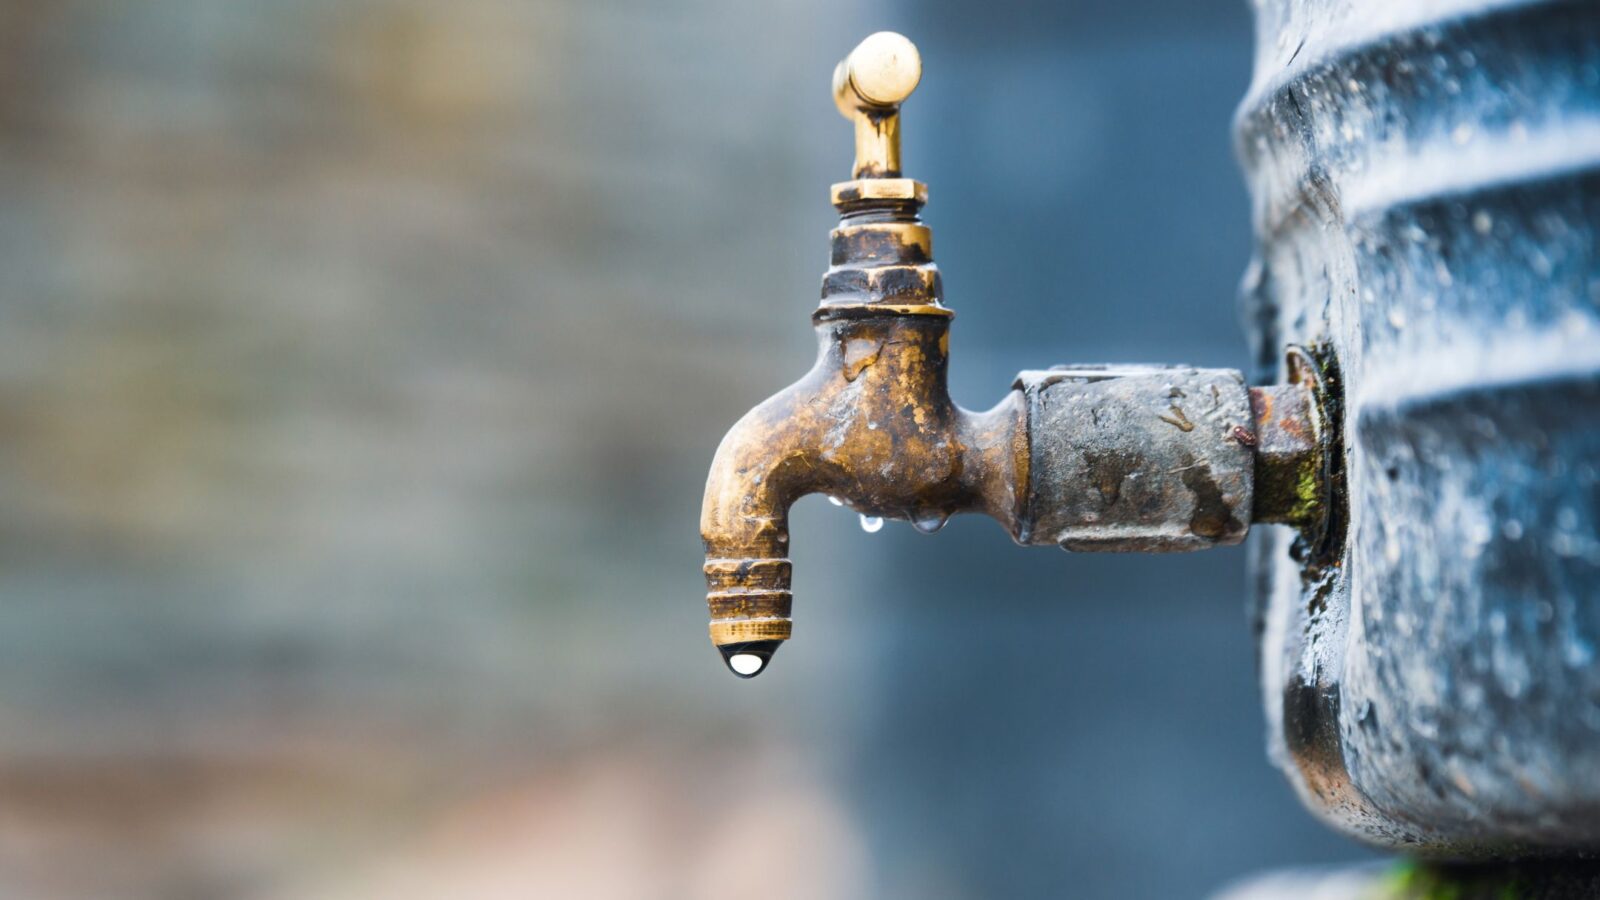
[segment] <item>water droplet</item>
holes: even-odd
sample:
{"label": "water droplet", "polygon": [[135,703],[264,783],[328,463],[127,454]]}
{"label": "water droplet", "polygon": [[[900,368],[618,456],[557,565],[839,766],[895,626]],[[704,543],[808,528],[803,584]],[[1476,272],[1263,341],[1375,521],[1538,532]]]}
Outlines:
{"label": "water droplet", "polygon": [[938,532],[946,524],[948,517],[946,513],[938,510],[925,510],[919,512],[912,518],[912,525],[917,531],[924,534],[932,534]]}
{"label": "water droplet", "polygon": [[827,498],[832,505],[841,507],[844,506],[844,501],[837,496],[829,495]]}
{"label": "water droplet", "polygon": [[883,527],[884,521],[882,517],[861,514],[859,519],[862,530],[868,533],[876,533]]}
{"label": "water droplet", "polygon": [[742,678],[752,678],[764,671],[776,650],[782,642],[774,640],[732,643],[720,645],[718,649],[730,671]]}

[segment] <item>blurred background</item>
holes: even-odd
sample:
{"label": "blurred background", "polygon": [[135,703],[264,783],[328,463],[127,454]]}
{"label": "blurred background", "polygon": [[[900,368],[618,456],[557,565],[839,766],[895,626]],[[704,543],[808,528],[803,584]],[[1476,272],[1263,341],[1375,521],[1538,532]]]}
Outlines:
{"label": "blurred background", "polygon": [[900,29],[921,45],[927,77],[906,110],[906,167],[933,190],[929,210],[955,324],[953,391],[966,406],[988,407],[1018,370],[1061,362],[1145,361],[1247,366],[1233,296],[1248,253],[1248,207],[1230,150],[1229,118],[1248,78],[1252,26],[1243,0],[786,2],[726,0],[2,0],[0,21],[0,894],[46,898],[784,898],[1198,897],[1261,867],[1362,857],[1307,816],[1265,758],[1241,549],[1154,559],[1023,551],[989,520],[959,520],[931,539],[900,523],[863,535],[853,515],[810,497],[795,512],[797,637],[754,682],[732,678],[707,641],[697,522],[704,475],[719,437],[742,412],[807,369],[814,350],[808,319],[826,257],[827,185],[848,175],[852,137],[828,96],[832,65],[870,30]]}

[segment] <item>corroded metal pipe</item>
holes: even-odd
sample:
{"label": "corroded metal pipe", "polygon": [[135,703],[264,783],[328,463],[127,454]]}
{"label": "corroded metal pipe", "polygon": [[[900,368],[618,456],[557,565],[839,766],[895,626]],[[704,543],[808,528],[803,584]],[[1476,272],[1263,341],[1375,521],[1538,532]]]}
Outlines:
{"label": "corroded metal pipe", "polygon": [[904,519],[930,534],[956,513],[981,512],[999,521],[1020,544],[1056,544],[1071,550],[1182,551],[1238,543],[1254,519],[1305,525],[1318,513],[1316,396],[1309,385],[1294,383],[1251,393],[1239,371],[1178,366],[1080,366],[1023,372],[1003,399],[987,412],[968,412],[951,401],[947,386],[950,322],[927,226],[919,219],[927,188],[899,174],[898,107],[917,84],[921,63],[905,38],[880,34],[866,40],[835,72],[835,95],[842,113],[858,122],[856,179],[832,187],[840,218],[815,320],[819,357],[807,375],[752,410],[725,436],[711,466],[701,520],[712,637],[733,672],[747,678],[760,672],[793,629],[787,510],[807,493],[824,493],[868,516]]}

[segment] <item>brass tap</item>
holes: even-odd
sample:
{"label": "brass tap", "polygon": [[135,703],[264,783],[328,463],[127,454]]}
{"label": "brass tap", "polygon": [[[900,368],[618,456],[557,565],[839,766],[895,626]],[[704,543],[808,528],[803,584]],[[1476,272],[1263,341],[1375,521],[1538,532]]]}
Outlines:
{"label": "brass tap", "polygon": [[[1020,544],[1055,544],[1078,550],[1185,550],[1239,542],[1254,519],[1286,520],[1291,513],[1254,509],[1257,425],[1250,391],[1238,372],[1177,367],[1074,367],[1022,373],[1006,396],[987,412],[972,412],[955,405],[946,388],[952,310],[945,307],[929,229],[918,216],[927,199],[926,186],[901,174],[899,110],[921,78],[917,49],[901,35],[881,31],[866,39],[835,68],[833,89],[839,110],[857,126],[854,178],[831,187],[840,222],[831,235],[831,265],[822,279],[821,302],[812,317],[819,344],[818,360],[805,376],[747,413],[724,437],[711,465],[701,519],[712,638],[731,670],[745,678],[759,673],[792,631],[787,515],[791,503],[808,493],[825,493],[864,515],[908,520],[929,534],[958,512],[982,512],[999,521]],[[1285,458],[1285,442],[1274,440],[1274,472],[1308,472]],[[1278,415],[1315,406],[1276,395]],[[1308,413],[1299,434],[1314,436],[1320,427]],[[1296,483],[1289,492],[1320,490],[1320,484]],[[1304,502],[1291,515],[1309,517]]]}
{"label": "brass tap", "polygon": [[916,48],[907,38],[892,32],[879,32],[869,36],[836,66],[833,77],[834,100],[841,114],[855,124],[856,151],[853,178],[898,178],[901,174],[899,119],[899,107],[913,92],[921,78],[921,58]]}

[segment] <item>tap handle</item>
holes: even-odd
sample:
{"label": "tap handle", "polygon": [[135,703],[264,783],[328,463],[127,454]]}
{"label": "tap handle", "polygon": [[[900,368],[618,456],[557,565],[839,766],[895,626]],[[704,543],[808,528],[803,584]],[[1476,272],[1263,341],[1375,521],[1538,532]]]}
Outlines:
{"label": "tap handle", "polygon": [[834,98],[841,114],[854,122],[856,142],[853,176],[857,178],[901,178],[899,124],[899,107],[917,87],[922,71],[920,55],[912,42],[898,33],[883,31],[868,36],[836,66],[833,77]]}

